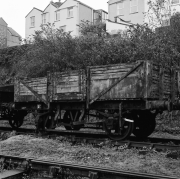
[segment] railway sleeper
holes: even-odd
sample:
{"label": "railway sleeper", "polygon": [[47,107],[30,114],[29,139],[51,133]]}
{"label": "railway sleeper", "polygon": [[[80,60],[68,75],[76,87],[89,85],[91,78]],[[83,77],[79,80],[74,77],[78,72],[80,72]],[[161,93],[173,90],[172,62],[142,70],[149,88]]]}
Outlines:
{"label": "railway sleeper", "polygon": [[[128,171],[119,170],[101,167],[96,167],[81,165],[74,164],[63,162],[44,161],[40,160],[28,159],[17,157],[9,156],[0,156],[0,160],[2,158],[1,157],[5,158],[5,162],[4,163],[5,165],[9,165],[9,162],[13,165],[17,164],[17,160],[20,163],[24,163],[22,162],[27,161],[25,166],[21,168],[27,176],[31,176],[32,171],[33,172],[43,172],[42,177],[45,178],[87,178],[91,179],[110,178],[118,178],[116,179],[125,178],[134,178],[141,179],[139,178],[156,179],[177,179],[177,177],[160,175],[156,175],[148,173],[143,173]],[[19,172],[21,171],[18,168]],[[12,171],[11,169],[8,171]]]}

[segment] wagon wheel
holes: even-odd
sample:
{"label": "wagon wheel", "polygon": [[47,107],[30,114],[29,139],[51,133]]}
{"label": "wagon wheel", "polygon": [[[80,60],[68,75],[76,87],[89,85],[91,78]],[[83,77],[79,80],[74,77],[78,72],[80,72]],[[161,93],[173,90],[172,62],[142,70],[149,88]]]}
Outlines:
{"label": "wagon wheel", "polygon": [[[105,121],[104,126],[105,130],[110,139],[115,140],[123,140],[129,137],[131,134],[134,128],[134,122],[128,122],[124,120],[122,120],[122,126],[120,130],[119,125],[118,119],[116,120],[114,120],[113,123],[113,127],[109,127],[107,123]],[[126,116],[126,118],[132,119],[131,118]],[[123,117],[125,117],[124,115]]]}
{"label": "wagon wheel", "polygon": [[9,119],[9,123],[12,128],[15,129],[19,128],[23,123],[24,118],[25,114],[17,113],[13,112],[12,114],[11,112],[11,115]]}
{"label": "wagon wheel", "polygon": [[74,126],[72,125],[71,124],[72,124],[72,122],[78,121],[79,117],[80,117],[81,113],[79,110],[76,110],[72,111],[66,111],[63,118],[63,123],[68,124],[70,124],[71,125],[71,126],[65,126],[64,126],[66,130],[81,130],[79,129],[83,126],[81,125],[74,125]]}
{"label": "wagon wheel", "polygon": [[156,126],[156,124],[155,115],[154,115],[149,111],[144,111],[140,112],[136,115],[135,120],[135,125],[133,131],[133,133],[136,137],[141,138],[145,138],[152,134]]}

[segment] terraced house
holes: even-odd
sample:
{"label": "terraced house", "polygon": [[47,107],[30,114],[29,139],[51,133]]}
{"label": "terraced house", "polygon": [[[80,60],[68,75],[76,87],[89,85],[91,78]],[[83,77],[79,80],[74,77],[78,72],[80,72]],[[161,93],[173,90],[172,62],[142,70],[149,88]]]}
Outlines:
{"label": "terraced house", "polygon": [[59,1],[60,2],[55,2],[51,1],[49,4],[43,11],[36,8],[34,8],[27,14],[26,19],[26,29],[25,36],[26,38],[30,37],[34,34],[36,30],[40,30],[42,24],[50,23],[53,24],[54,22],[55,27],[58,28],[62,29],[63,31],[70,32],[72,36],[78,36],[79,34],[79,27],[78,25],[83,21],[88,21],[91,23],[104,22],[107,18],[107,12],[102,10],[95,10],[89,6],[79,1],[75,0],[67,0],[62,3]]}

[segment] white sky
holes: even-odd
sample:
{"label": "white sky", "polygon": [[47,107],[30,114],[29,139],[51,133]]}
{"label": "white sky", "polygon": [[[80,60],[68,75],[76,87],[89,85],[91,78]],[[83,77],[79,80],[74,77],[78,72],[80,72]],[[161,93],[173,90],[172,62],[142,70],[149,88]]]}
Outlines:
{"label": "white sky", "polygon": [[[5,20],[9,27],[11,27],[24,38],[25,36],[25,16],[31,11],[33,7],[35,7],[43,11],[50,2],[50,0],[0,0],[0,17],[1,17]],[[95,9],[102,9],[106,11],[108,11],[108,6],[107,1],[109,0],[79,0],[83,3],[86,4]],[[54,0],[52,1],[56,2],[59,0]],[[64,2],[64,0],[61,0],[61,2]]]}

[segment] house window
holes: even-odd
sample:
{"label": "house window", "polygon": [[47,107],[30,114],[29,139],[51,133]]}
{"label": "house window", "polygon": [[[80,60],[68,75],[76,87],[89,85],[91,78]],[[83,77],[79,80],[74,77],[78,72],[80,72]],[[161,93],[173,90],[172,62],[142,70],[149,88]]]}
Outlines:
{"label": "house window", "polygon": [[119,2],[121,3],[117,3],[117,15],[124,15],[124,2]]}
{"label": "house window", "polygon": [[60,11],[56,11],[55,14],[55,19],[56,21],[60,20]]}
{"label": "house window", "polygon": [[69,18],[73,17],[73,7],[69,8],[68,9],[68,13],[67,17]]}
{"label": "house window", "polygon": [[35,27],[35,16],[31,17],[30,18],[30,22],[31,24],[30,25],[31,27]]}
{"label": "house window", "polygon": [[130,13],[134,13],[138,12],[138,0],[131,0],[130,3]]}
{"label": "house window", "polygon": [[42,15],[42,24],[46,24],[47,22],[47,13],[43,14]]}
{"label": "house window", "polygon": [[171,3],[172,4],[178,4],[179,2],[179,0],[172,0]]}
{"label": "house window", "polygon": [[60,28],[64,33],[66,30],[66,26],[60,26]]}

